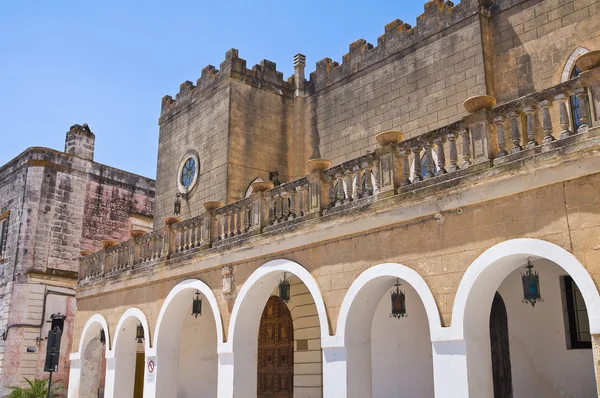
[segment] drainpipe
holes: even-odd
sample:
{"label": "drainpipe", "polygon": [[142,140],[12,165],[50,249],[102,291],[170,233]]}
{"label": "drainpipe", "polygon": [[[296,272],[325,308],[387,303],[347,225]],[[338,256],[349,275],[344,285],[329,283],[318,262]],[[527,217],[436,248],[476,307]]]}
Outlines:
{"label": "drainpipe", "polygon": [[40,328],[40,336],[38,341],[42,340],[41,332],[45,319],[46,308],[47,296],[50,295],[71,297],[75,297],[75,293],[68,293],[50,290],[49,291],[46,286],[43,301],[43,306],[41,319],[39,324],[28,324],[22,323],[9,325],[3,332],[1,336],[3,341],[7,341],[8,331],[12,328],[19,327],[23,327]]}

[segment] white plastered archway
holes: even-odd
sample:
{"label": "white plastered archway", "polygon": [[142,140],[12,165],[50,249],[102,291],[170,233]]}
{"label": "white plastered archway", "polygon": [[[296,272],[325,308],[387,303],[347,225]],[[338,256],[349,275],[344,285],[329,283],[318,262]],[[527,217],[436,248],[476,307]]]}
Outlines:
{"label": "white plastered archway", "polygon": [[451,338],[464,341],[466,346],[466,368],[469,396],[478,397],[490,396],[493,384],[490,358],[489,337],[489,315],[494,294],[502,282],[509,274],[525,264],[528,257],[546,259],[555,263],[570,275],[579,288],[587,306],[591,334],[600,334],[600,296],[593,280],[586,269],[571,253],[552,243],[536,239],[514,239],[497,244],[484,252],[472,263],[465,273],[458,288],[453,308],[452,325],[449,330]]}
{"label": "white plastered archway", "polygon": [[[159,313],[155,330],[151,352],[156,353],[157,357],[156,372],[156,383],[145,385],[144,397],[167,396],[177,389],[178,372],[179,338],[183,324],[179,321],[168,320],[170,312],[181,311],[188,308],[189,300],[197,290],[205,297],[209,304],[216,326],[216,336],[215,349],[223,344],[223,325],[217,300],[215,295],[207,284],[197,279],[189,279],[179,283],[170,291],[163,304]],[[166,350],[162,350],[161,344],[169,346]],[[218,376],[219,380],[218,384],[221,385],[220,369]],[[205,344],[212,344],[208,340]],[[217,396],[221,396],[220,389]],[[169,356],[165,355],[168,351]]]}
{"label": "white plastered archway", "polygon": [[582,47],[577,47],[571,54],[567,60],[563,68],[560,82],[565,82],[571,79],[571,73],[575,65],[575,60],[581,55],[590,51],[586,48]]}
{"label": "white plastered archway", "polygon": [[105,346],[103,350],[105,357],[108,357],[110,348],[110,337],[108,325],[106,319],[100,314],[94,314],[87,321],[82,331],[78,348],[78,351],[70,354],[70,369],[68,391],[68,397],[78,397],[82,379],[82,356],[87,345],[92,339],[99,335],[101,331],[104,331],[104,336],[106,340]]}
{"label": "white plastered archway", "polygon": [[[284,273],[292,274],[303,282],[309,291],[314,301],[318,314],[321,338],[321,344],[324,350],[332,340],[329,331],[329,324],[323,299],[315,278],[303,267],[294,261],[283,259],[278,259],[267,262],[253,272],[244,283],[234,304],[228,331],[228,341],[222,350],[223,356],[230,355],[226,361],[221,357],[221,364],[227,362],[229,377],[233,382],[233,389],[227,397],[233,396],[235,390],[235,398],[256,397],[257,373],[256,353],[257,347],[257,337],[261,314],[267,301],[280,279],[283,279]],[[323,354],[323,364],[324,396],[328,396],[326,392],[328,380],[328,373],[326,355]]]}
{"label": "white plastered archway", "polygon": [[[346,367],[348,387],[347,391],[348,397],[370,397],[372,393],[371,354],[371,327],[373,316],[382,296],[389,286],[398,278],[411,287],[420,299],[425,310],[430,335],[432,340],[437,339],[442,333],[442,328],[439,312],[432,293],[424,279],[414,270],[404,265],[393,263],[386,263],[369,268],[361,273],[349,288],[342,303],[336,329],[338,341],[345,347],[348,361]],[[347,330],[352,330],[352,338],[346,336]]]}
{"label": "white plastered archway", "polygon": [[135,340],[135,335],[138,323],[141,323],[144,330],[144,352],[148,353],[150,349],[150,331],[145,314],[137,308],[129,308],[121,317],[117,325],[114,336],[112,349],[109,354],[109,358],[114,360],[107,362],[107,381],[112,381],[106,383],[107,387],[106,396],[119,398],[121,397],[125,398],[133,396],[137,348],[137,344]]}

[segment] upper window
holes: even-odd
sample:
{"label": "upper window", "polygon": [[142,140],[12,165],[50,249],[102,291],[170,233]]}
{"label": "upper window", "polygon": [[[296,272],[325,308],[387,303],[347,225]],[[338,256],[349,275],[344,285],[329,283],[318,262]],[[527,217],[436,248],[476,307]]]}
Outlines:
{"label": "upper window", "polygon": [[4,260],[6,256],[7,240],[8,233],[9,215],[9,211],[0,214],[0,261]]}
{"label": "upper window", "polygon": [[565,310],[565,318],[567,338],[567,344],[569,349],[578,349],[591,348],[591,338],[588,315],[586,305],[582,295],[578,287],[570,276],[562,276],[564,306]]}
{"label": "upper window", "polygon": [[200,166],[198,154],[194,151],[188,151],[183,157],[181,161],[178,169],[177,180],[178,189],[180,193],[185,194],[192,190],[196,183],[198,178]]}
{"label": "upper window", "polygon": [[[580,120],[580,101],[575,95],[571,95],[570,99],[572,123],[575,134],[581,125]],[[571,71],[570,78],[575,78],[581,74],[581,69],[575,65]]]}

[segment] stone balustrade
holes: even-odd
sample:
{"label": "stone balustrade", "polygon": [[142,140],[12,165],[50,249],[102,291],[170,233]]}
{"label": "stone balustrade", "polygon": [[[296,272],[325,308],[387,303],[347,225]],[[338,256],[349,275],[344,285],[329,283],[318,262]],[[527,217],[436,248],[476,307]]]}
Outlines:
{"label": "stone balustrade", "polygon": [[[83,257],[80,261],[80,283],[88,283],[140,268],[146,268],[180,255],[208,251],[212,248],[235,242],[243,243],[245,238],[259,234],[265,234],[320,217],[328,217],[375,202],[417,190],[421,187],[469,175],[568,144],[577,135],[584,135],[592,130],[598,136],[600,124],[600,68],[595,68],[573,79],[550,88],[489,109],[480,109],[451,124],[400,142],[390,142],[375,151],[325,170],[315,170],[306,176],[263,192],[255,192],[249,197],[189,219]],[[575,97],[579,103],[579,113],[572,116],[570,102]]]}

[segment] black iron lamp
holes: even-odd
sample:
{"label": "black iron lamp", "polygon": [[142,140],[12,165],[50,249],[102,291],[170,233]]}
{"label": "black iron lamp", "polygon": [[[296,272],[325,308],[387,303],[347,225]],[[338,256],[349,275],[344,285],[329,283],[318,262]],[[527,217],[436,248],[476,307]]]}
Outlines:
{"label": "black iron lamp", "polygon": [[283,280],[280,280],[279,285],[279,296],[282,301],[286,303],[289,303],[290,299],[290,284],[286,277],[286,273],[284,271],[284,276]]}
{"label": "black iron lamp", "polygon": [[398,319],[405,317],[407,317],[406,304],[406,300],[405,293],[398,288],[402,285],[401,284],[398,278],[395,285],[396,289],[391,291],[391,304],[392,310],[390,316],[391,317]]}
{"label": "black iron lamp", "polygon": [[104,345],[106,342],[106,336],[103,328],[100,332],[100,334],[99,338],[102,345]]}
{"label": "black iron lamp", "polygon": [[179,215],[181,211],[181,200],[180,198],[186,199],[187,201],[187,194],[178,193],[177,192],[176,197],[174,204],[174,215]]}
{"label": "black iron lamp", "polygon": [[541,297],[540,289],[539,276],[538,272],[533,270],[534,267],[531,263],[530,258],[528,258],[526,267],[526,271],[521,273],[522,277],[523,294],[524,298],[522,300],[523,303],[530,303],[534,307],[537,302],[541,302],[545,301]]}
{"label": "black iron lamp", "polygon": [[138,343],[142,343],[144,339],[144,330],[143,326],[140,321],[136,329],[136,339]]}
{"label": "black iron lamp", "polygon": [[202,300],[200,297],[200,293],[201,292],[197,291],[194,298],[193,297],[192,306],[192,315],[196,318],[202,315]]}

